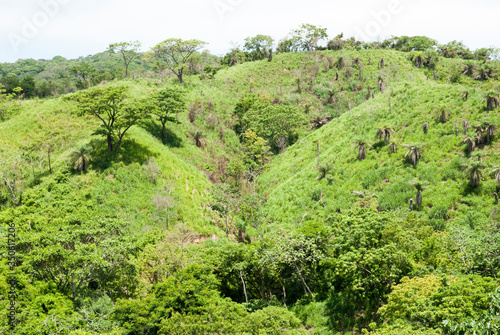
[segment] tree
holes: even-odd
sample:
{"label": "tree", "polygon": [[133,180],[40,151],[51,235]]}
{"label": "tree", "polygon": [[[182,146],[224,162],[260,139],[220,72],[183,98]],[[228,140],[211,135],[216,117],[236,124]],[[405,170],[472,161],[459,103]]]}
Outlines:
{"label": "tree", "polygon": [[475,63],[471,62],[464,62],[466,63],[462,64],[462,74],[471,77],[473,77],[477,69],[477,67]]}
{"label": "tree", "polygon": [[426,60],[426,56],[424,52],[420,51],[416,51],[410,55],[411,60],[414,62],[416,67],[419,68],[423,65]]}
{"label": "tree", "polygon": [[190,134],[192,137],[197,147],[200,148],[204,147],[205,143],[206,142],[202,139],[206,137],[202,130],[198,129],[195,131],[191,131]]}
{"label": "tree", "polygon": [[74,101],[78,104],[77,111],[78,115],[82,116],[88,114],[93,116],[101,121],[101,126],[94,134],[105,136],[107,141],[108,152],[114,152],[118,153],[125,133],[140,119],[146,116],[151,111],[152,107],[147,101],[126,101],[126,92],[127,88],[122,86],[98,88],[85,91],[80,91],[66,97],[65,99]]}
{"label": "tree", "polygon": [[355,141],[356,150],[357,148],[358,150],[358,158],[359,160],[363,160],[365,159],[367,154],[366,152],[366,148],[367,146],[371,147],[372,146],[365,141],[366,140],[359,139]]}
{"label": "tree", "polygon": [[327,40],[328,36],[326,32],[328,28],[321,28],[320,26],[316,26],[309,24],[302,24],[299,28],[294,30],[293,33],[297,41],[298,45],[297,45],[299,50],[303,50],[308,51],[316,49],[318,46],[318,42],[322,40]]}
{"label": "tree", "polygon": [[416,144],[412,144],[408,145],[402,145],[408,149],[408,150],[405,155],[404,158],[408,160],[415,166],[417,165],[419,159],[420,159],[422,147],[424,145]]}
{"label": "tree", "polygon": [[263,35],[258,35],[254,37],[247,37],[245,40],[244,49],[249,52],[253,54],[253,60],[261,60],[272,51],[272,47],[274,40],[271,36]]}
{"label": "tree", "polygon": [[467,150],[468,154],[471,154],[474,150],[476,146],[476,138],[471,136],[467,136],[463,141],[464,144],[467,144]]}
{"label": "tree", "polygon": [[151,49],[154,57],[165,61],[170,70],[177,76],[181,84],[184,84],[183,79],[184,71],[187,66],[187,62],[190,56],[196,51],[204,47],[208,43],[198,40],[184,40],[176,38],[170,38],[158,44]]}
{"label": "tree", "polygon": [[487,104],[486,109],[487,111],[491,111],[499,107],[500,101],[499,95],[498,93],[494,91],[491,91],[486,94],[484,100],[482,101],[486,100]]}
{"label": "tree", "polygon": [[267,140],[270,146],[276,154],[281,151],[288,145],[292,145],[298,138],[298,130],[301,124],[305,122],[305,118],[298,110],[295,106],[279,105],[271,105],[267,106],[254,106],[245,113],[242,118],[242,122],[247,128],[242,130],[250,129],[254,130],[257,135]]}
{"label": "tree", "polygon": [[157,193],[153,198],[153,202],[158,209],[164,211],[166,215],[166,225],[167,231],[169,228],[169,221],[172,208],[176,206],[176,203],[173,195],[172,194],[173,190],[169,185],[165,185],[160,192]]}
{"label": "tree", "polygon": [[123,42],[111,44],[109,45],[108,50],[113,53],[120,52],[122,56],[124,62],[125,68],[125,78],[127,78],[129,65],[132,60],[140,55],[138,52],[141,46],[141,42],[137,41],[129,42]]}
{"label": "tree", "polygon": [[495,166],[493,170],[490,171],[490,174],[493,175],[498,186],[499,185],[500,187],[500,166]]}
{"label": "tree", "polygon": [[316,170],[321,174],[315,179],[317,180],[321,180],[325,178],[327,178],[327,174],[333,169],[333,166],[330,164],[326,164],[328,165],[318,165],[316,168]]}
{"label": "tree", "polygon": [[474,188],[476,188],[480,186],[481,179],[483,179],[482,170],[484,168],[484,164],[478,159],[470,158],[472,159],[469,159],[466,171],[470,185]]}
{"label": "tree", "polygon": [[410,185],[414,186],[417,191],[416,197],[415,198],[415,202],[417,206],[417,210],[420,211],[422,202],[422,191],[424,190],[425,186],[426,185],[422,182],[418,180],[414,180],[410,182]]}
{"label": "tree", "polygon": [[177,122],[177,114],[186,110],[185,91],[174,88],[169,87],[158,92],[154,98],[155,104],[158,108],[154,110],[154,113],[158,118],[162,125],[162,139],[165,140],[166,124],[168,122]]}
{"label": "tree", "polygon": [[31,76],[27,76],[22,79],[20,83],[20,87],[22,88],[25,93],[26,98],[31,98],[35,96],[36,94],[36,87],[34,78]]}
{"label": "tree", "polygon": [[221,217],[225,217],[225,233],[227,237],[229,230],[229,214],[233,211],[236,204],[236,200],[238,195],[238,191],[232,186],[228,184],[216,184],[213,189],[212,194],[214,201],[211,205],[211,207],[214,211],[218,212]]}
{"label": "tree", "polygon": [[423,124],[423,130],[424,134],[427,134],[429,125],[427,124],[429,123],[425,122]]}
{"label": "tree", "polygon": [[0,177],[3,185],[7,188],[14,203],[16,207],[21,203],[21,199],[23,190],[24,172],[21,156],[17,154],[10,154],[0,151]]}
{"label": "tree", "polygon": [[72,152],[70,158],[76,170],[77,170],[81,172],[87,171],[86,170],[89,164],[91,157],[92,148],[88,145],[84,145],[84,146],[79,147],[76,151]]}
{"label": "tree", "polygon": [[489,64],[481,64],[477,69],[474,75],[474,79],[482,81],[485,81],[493,77],[494,73],[492,68],[491,68]]}
{"label": "tree", "polygon": [[309,24],[303,24],[298,28],[293,30],[288,37],[285,38],[280,41],[278,46],[277,51],[281,52],[304,51],[308,51],[316,49],[318,46],[318,42],[322,40],[326,40],[328,36],[326,32],[327,28],[323,28]]}
{"label": "tree", "polygon": [[392,135],[393,131],[392,127],[388,126],[383,126],[378,129],[376,134],[376,138],[377,138],[380,140],[384,139],[383,140],[385,144],[389,141]]}
{"label": "tree", "polygon": [[87,88],[90,88],[92,79],[96,76],[97,72],[96,70],[91,64],[87,63],[83,63],[76,65],[72,66],[69,70],[70,73],[74,75],[82,81],[87,83]]}

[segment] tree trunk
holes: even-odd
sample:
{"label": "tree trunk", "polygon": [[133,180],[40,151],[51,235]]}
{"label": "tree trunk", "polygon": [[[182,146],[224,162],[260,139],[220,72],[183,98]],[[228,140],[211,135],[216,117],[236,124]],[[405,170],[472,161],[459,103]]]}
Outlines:
{"label": "tree trunk", "polygon": [[305,281],[299,268],[295,262],[294,264],[300,279],[304,287],[304,289],[305,293],[309,293],[312,299],[314,299],[313,293],[311,291],[307,285]]}
{"label": "tree trunk", "polygon": [[113,142],[111,134],[108,134],[107,136],[108,152],[112,152],[113,150]]}
{"label": "tree trunk", "polygon": [[166,129],[166,121],[164,122],[163,120],[162,122],[162,138],[164,141],[165,137]]}
{"label": "tree trunk", "polygon": [[48,159],[49,169],[49,173],[52,174],[51,164],[50,155],[50,145],[48,148]]}
{"label": "tree trunk", "polygon": [[283,294],[283,303],[285,307],[286,308],[287,308],[286,301],[286,291],[281,278],[279,278],[280,285],[282,286]]}
{"label": "tree trunk", "polygon": [[417,193],[416,198],[417,209],[419,212],[421,208],[422,198],[421,191],[419,190]]}
{"label": "tree trunk", "polygon": [[8,186],[11,193],[11,195],[13,199],[16,206],[19,206],[19,203],[15,194],[14,188],[13,187],[9,181],[7,181],[4,177],[4,180],[7,185]]}
{"label": "tree trunk", "polygon": [[242,281],[244,294],[245,298],[245,302],[248,303],[248,298],[246,288],[245,282],[243,276],[243,271],[240,270],[240,277]]}
{"label": "tree trunk", "polygon": [[228,228],[229,214],[229,210],[228,213],[226,216],[226,227],[225,231],[227,237],[228,235]]}

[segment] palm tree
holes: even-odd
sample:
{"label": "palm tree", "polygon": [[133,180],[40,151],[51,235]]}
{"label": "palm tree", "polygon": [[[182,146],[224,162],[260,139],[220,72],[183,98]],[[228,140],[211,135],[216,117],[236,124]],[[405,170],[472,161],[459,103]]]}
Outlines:
{"label": "palm tree", "polygon": [[381,93],[382,92],[383,94],[384,84],[385,79],[380,75],[379,75],[377,80],[379,89]]}
{"label": "palm tree", "polygon": [[484,132],[486,137],[486,142],[488,145],[491,141],[497,129],[496,125],[491,123],[487,121],[486,121],[482,123],[481,128]]}
{"label": "palm tree", "polygon": [[320,165],[316,167],[316,170],[321,173],[320,174],[316,179],[317,180],[321,180],[327,177],[327,175],[333,168],[333,166],[331,165]]}
{"label": "palm tree", "polygon": [[476,146],[476,138],[471,136],[467,137],[463,140],[464,145],[465,144],[467,144],[467,150],[468,154],[471,154],[474,150]]}
{"label": "palm tree", "polygon": [[429,127],[427,122],[426,122],[424,123],[423,124],[423,130],[424,134],[427,134],[428,130],[428,126]]}
{"label": "palm tree", "polygon": [[417,210],[420,211],[422,202],[422,191],[423,191],[425,187],[424,183],[420,181],[415,179],[415,180],[409,182],[410,184],[410,185],[414,186],[417,191],[415,202],[417,206]]}
{"label": "palm tree", "polygon": [[402,145],[408,149],[408,150],[405,155],[404,158],[408,160],[415,166],[417,165],[419,159],[420,159],[422,148],[423,145],[419,144],[412,144],[408,145]]}
{"label": "palm tree", "polygon": [[390,154],[395,153],[397,153],[397,144],[394,142],[393,142],[388,146],[389,152]]}
{"label": "palm tree", "polygon": [[383,139],[385,145],[388,141],[389,141],[392,135],[393,131],[392,127],[390,126],[382,126],[377,130],[376,137],[377,139],[381,140]]}
{"label": "palm tree", "polygon": [[491,111],[499,107],[500,102],[499,95],[498,93],[494,91],[491,91],[487,93],[483,101],[486,100],[487,104],[487,108],[486,106],[487,111]]}
{"label": "palm tree", "polygon": [[500,166],[495,166],[493,170],[490,171],[490,175],[494,175],[495,180],[497,183],[497,185],[500,185]]}
{"label": "palm tree", "polygon": [[464,135],[466,135],[468,130],[470,127],[469,121],[465,119],[463,119],[462,122],[464,131]]}
{"label": "palm tree", "polygon": [[338,69],[342,69],[345,65],[345,61],[344,57],[340,56],[336,62],[335,61],[334,66],[338,68]]}
{"label": "palm tree", "polygon": [[462,74],[471,77],[473,77],[477,69],[477,66],[472,62],[465,62],[462,66]]}
{"label": "palm tree", "polygon": [[469,93],[468,91],[464,91],[461,95],[460,97],[466,101],[468,100]]}
{"label": "palm tree", "polygon": [[371,147],[372,146],[365,141],[361,139],[357,139],[355,143],[358,150],[358,158],[359,160],[363,160],[365,159],[367,154],[366,149],[367,146]]}
{"label": "palm tree", "polygon": [[447,120],[451,113],[444,108],[445,107],[441,107],[437,110],[436,114],[438,121],[442,123],[446,123]]}
{"label": "palm tree", "polygon": [[480,66],[479,66],[476,71],[474,75],[474,79],[485,81],[491,78],[494,74],[492,70],[489,65],[485,64],[484,64]]}
{"label": "palm tree", "polygon": [[72,152],[70,158],[76,170],[80,172],[84,172],[87,168],[91,158],[91,154],[92,150],[90,146],[88,145],[84,145],[77,149],[76,151]]}
{"label": "palm tree", "polygon": [[190,132],[191,136],[192,136],[196,146],[200,148],[204,146],[205,142],[202,138],[206,137],[204,133],[200,130],[197,130],[193,132]]}
{"label": "palm tree", "polygon": [[363,65],[361,61],[358,57],[354,57],[352,63],[352,67],[359,67]]}
{"label": "palm tree", "polygon": [[471,159],[469,159],[468,166],[466,172],[468,176],[469,182],[473,188],[479,187],[481,179],[483,179],[482,171],[480,171],[484,168],[484,164],[479,160]]}
{"label": "palm tree", "polygon": [[427,57],[426,56],[423,52],[419,51],[417,51],[410,55],[411,60],[415,63],[416,67],[419,68],[423,65],[426,60]]}
{"label": "palm tree", "polygon": [[329,96],[326,101],[326,104],[333,104],[337,103],[337,100],[335,98],[336,91],[335,88],[333,89],[328,89],[328,92]]}

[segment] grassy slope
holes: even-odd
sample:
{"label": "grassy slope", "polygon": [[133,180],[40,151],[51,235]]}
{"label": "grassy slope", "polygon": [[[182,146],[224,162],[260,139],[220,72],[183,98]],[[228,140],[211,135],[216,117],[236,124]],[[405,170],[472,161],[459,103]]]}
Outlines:
{"label": "grassy slope", "polygon": [[[488,177],[489,168],[483,171],[486,180],[479,189],[471,189],[468,185],[466,176],[457,166],[466,161],[463,140],[462,119],[468,119],[471,126],[486,120],[498,125],[500,120],[498,112],[484,112],[483,91],[472,87],[455,84],[440,84],[431,80],[427,81],[421,73],[400,78],[384,93],[343,115],[288,149],[284,154],[274,160],[270,169],[260,179],[261,189],[266,190],[268,201],[263,209],[269,221],[282,221],[293,224],[316,215],[324,215],[329,212],[359,206],[374,206],[381,210],[392,210],[399,214],[408,211],[408,200],[417,193],[408,182],[416,177],[429,184],[423,193],[423,213],[432,218],[460,218],[470,210],[479,213],[475,223],[485,222],[494,209],[492,194],[495,190],[495,182]],[[399,145],[397,154],[389,154],[387,146],[375,140],[376,129],[384,125],[391,125],[395,131],[393,138]],[[400,144],[423,143],[423,156],[416,168],[404,161],[405,151]],[[330,164],[334,167],[330,174],[330,180],[317,181],[317,140],[321,145],[321,164]],[[490,145],[479,150],[484,156],[485,164],[497,164],[499,143],[495,141]],[[358,160],[354,142],[357,137],[365,139],[375,147],[368,150],[367,160]],[[452,113],[447,123],[437,122],[436,111],[441,105]],[[362,191],[368,196],[363,202],[350,191]],[[311,196],[315,193],[325,195],[321,205]],[[460,96],[464,90],[469,90],[469,101],[464,101]],[[421,127],[424,122],[429,123],[429,132],[424,134]],[[455,123],[459,128],[459,136],[455,136]],[[391,113],[389,109],[389,94],[391,98]],[[432,210],[437,204],[442,208]]]}
{"label": "grassy slope", "polygon": [[[158,214],[152,202],[153,195],[166,183],[172,186],[178,206],[177,210],[178,222],[184,222],[202,232],[211,233],[216,229],[208,221],[209,214],[206,209],[211,185],[203,173],[184,160],[183,155],[187,156],[198,149],[189,143],[184,143],[185,150],[175,152],[150,135],[144,128],[134,127],[127,133],[120,159],[113,162],[104,163],[95,159],[88,172],[82,175],[75,173],[70,174],[68,184],[75,185],[75,192],[82,194],[91,194],[93,200],[105,211],[117,213],[133,225],[140,226],[159,224]],[[0,139],[0,146],[14,152],[31,147],[41,151],[45,144],[50,141],[54,147],[51,157],[53,170],[57,172],[70,166],[70,154],[80,146],[92,142],[95,156],[100,156],[103,145],[102,138],[90,135],[99,124],[91,117],[77,117],[71,113],[72,106],[60,98],[46,101],[26,101],[20,113],[0,125],[0,131],[3,135]],[[150,183],[143,165],[149,157],[159,165],[161,173],[156,184]],[[152,89],[143,83],[127,82],[132,96],[141,95]],[[34,187],[35,190],[47,188],[54,178],[48,174],[46,162],[41,184]],[[46,206],[50,206],[51,198],[45,197]]]}

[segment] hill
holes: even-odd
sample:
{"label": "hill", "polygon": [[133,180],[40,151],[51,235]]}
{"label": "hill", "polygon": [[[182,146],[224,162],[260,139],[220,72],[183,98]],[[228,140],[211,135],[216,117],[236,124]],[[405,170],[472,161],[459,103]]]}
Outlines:
{"label": "hill", "polygon": [[[3,241],[0,286],[2,297],[0,330],[8,330],[8,305],[15,300],[18,334],[49,333],[74,334],[314,334],[358,333],[389,334],[457,334],[463,329],[489,331],[498,325],[499,296],[498,161],[499,90],[497,61],[453,59],[385,49],[348,47],[338,49],[280,53],[268,58],[186,76],[184,86],[175,79],[150,75],[125,79],[115,78],[76,93],[45,99],[5,98],[6,112],[0,124],[1,191],[0,234]],[[83,112],[77,98],[94,93],[93,104],[115,88],[124,91],[123,100],[102,109],[107,114],[115,108],[130,114],[147,107],[147,113],[127,130],[118,153],[107,151],[105,129],[95,113]],[[160,92],[178,91],[183,111],[168,117],[165,135],[156,115]],[[15,248],[8,239],[15,232]]]}

